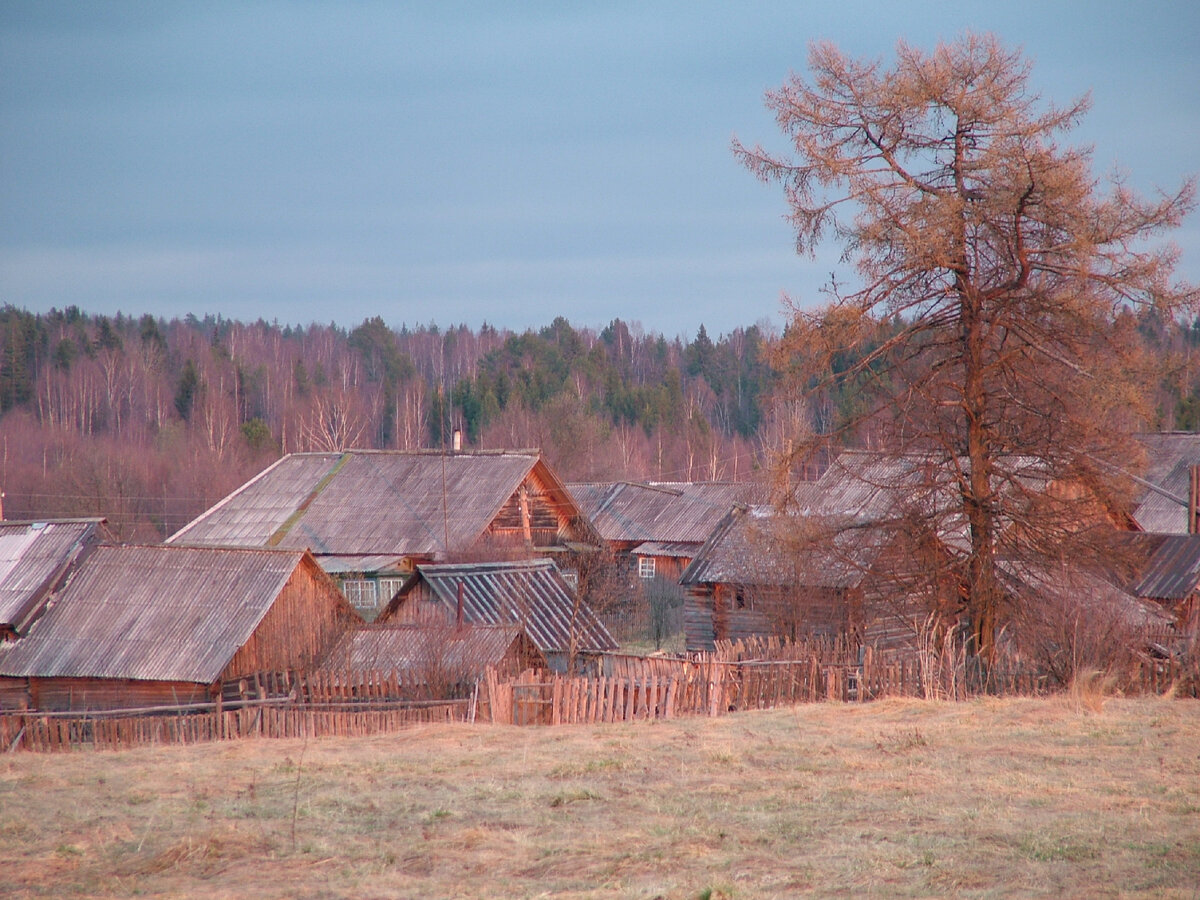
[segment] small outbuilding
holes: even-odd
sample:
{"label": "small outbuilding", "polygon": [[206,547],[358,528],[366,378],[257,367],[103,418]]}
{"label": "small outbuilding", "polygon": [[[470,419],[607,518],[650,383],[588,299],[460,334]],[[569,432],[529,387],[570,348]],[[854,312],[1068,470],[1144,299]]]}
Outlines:
{"label": "small outbuilding", "polygon": [[1171,616],[1172,630],[1183,646],[1193,651],[1200,636],[1200,534],[1129,534],[1127,540],[1138,552],[1139,564],[1134,578],[1127,587],[1128,592],[1143,600],[1153,601]]}
{"label": "small outbuilding", "polygon": [[564,669],[579,655],[617,650],[618,645],[599,618],[568,584],[551,559],[485,563],[420,565],[377,620],[388,623],[440,623],[444,625],[519,625],[539,653],[543,654],[552,668]]}
{"label": "small outbuilding", "polygon": [[514,676],[527,669],[547,667],[547,660],[518,625],[464,625],[460,627],[440,622],[421,624],[367,624],[346,633],[337,642],[318,668],[332,673],[349,672],[395,672],[404,686],[418,689],[432,696],[463,696],[490,667],[505,676]]}
{"label": "small outbuilding", "polygon": [[83,710],[175,705],[208,701],[219,695],[222,683],[258,673],[308,668],[326,654],[332,642],[360,619],[308,552],[160,546],[100,546],[84,561],[25,636],[0,648],[0,693],[7,705],[46,710]]}

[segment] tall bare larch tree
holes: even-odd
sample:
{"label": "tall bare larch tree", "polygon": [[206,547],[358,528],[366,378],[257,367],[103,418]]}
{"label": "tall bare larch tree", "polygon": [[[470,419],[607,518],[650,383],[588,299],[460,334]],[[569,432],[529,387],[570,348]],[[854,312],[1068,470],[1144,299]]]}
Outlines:
{"label": "tall bare larch tree", "polygon": [[[838,242],[859,279],[850,291],[834,283],[828,305],[810,312],[796,307],[783,345],[796,389],[814,396],[832,384],[854,382],[868,402],[793,454],[809,453],[814,442],[840,441],[866,421],[886,449],[937,459],[934,476],[950,484],[954,503],[929,510],[941,518],[929,528],[966,534],[959,559],[976,652],[986,661],[994,652],[1004,564],[1065,555],[1079,528],[1083,495],[1094,510],[1111,509],[1118,483],[1110,474],[1131,462],[1132,452],[1122,436],[1138,425],[1136,400],[1126,388],[1135,360],[1124,348],[1138,307],[1171,317],[1197,298],[1192,288],[1171,281],[1177,251],[1161,241],[1162,232],[1178,225],[1193,205],[1194,183],[1147,201],[1118,180],[1104,187],[1093,178],[1090,151],[1058,143],[1088,110],[1086,97],[1064,107],[1043,103],[1030,87],[1030,63],[989,35],[969,34],[927,53],[900,42],[894,64],[851,59],[827,43],[811,47],[809,79],[796,75],[766,97],[793,149],[783,156],[734,142],[734,155],[762,180],[783,184],[800,253],[810,254],[828,238]],[[1022,463],[1036,459],[1037,477]],[[1046,489],[1069,483],[1077,490]]]}

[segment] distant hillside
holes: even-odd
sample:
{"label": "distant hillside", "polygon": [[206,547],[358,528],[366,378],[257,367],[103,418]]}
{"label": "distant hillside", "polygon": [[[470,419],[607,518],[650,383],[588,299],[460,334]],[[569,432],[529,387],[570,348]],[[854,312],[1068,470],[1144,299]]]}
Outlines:
{"label": "distant hillside", "polygon": [[[91,316],[74,307],[37,315],[7,305],[0,309],[0,481],[6,518],[106,514],[119,537],[155,540],[169,533],[285,452],[342,448],[447,448],[457,428],[467,447],[539,447],[565,480],[741,480],[756,477],[797,432],[829,429],[855,408],[855,385],[842,383],[832,395],[803,397],[805,374],[794,360],[776,360],[777,337],[753,325],[712,339],[702,326],[692,340],[670,339],[616,319],[603,329],[577,328],[561,317],[541,329],[517,333],[491,328],[419,326],[393,330],[377,316],[349,330],[332,325],[300,327],[208,317],[165,320],[148,316]],[[1145,390],[1157,399],[1158,417],[1148,428],[1198,428],[1200,424],[1200,326],[1140,319],[1135,323],[1149,364]]]}
{"label": "distant hillside", "polygon": [[517,334],[492,328],[422,326],[392,330],[377,316],[348,331],[333,325],[301,328],[207,317],[175,319],[91,316],[74,308],[37,315],[8,306],[0,309],[0,480],[7,517],[106,514],[121,537],[158,538],[169,533],[284,452],[352,447],[402,449],[449,446],[454,430],[461,430],[467,447],[540,447],[563,477],[574,480],[633,478],[684,479],[747,478],[759,463],[756,447],[773,378],[767,359],[772,338],[753,326],[712,340],[702,327],[693,341],[669,340],[618,320],[599,331],[573,327],[561,317],[543,329]]}

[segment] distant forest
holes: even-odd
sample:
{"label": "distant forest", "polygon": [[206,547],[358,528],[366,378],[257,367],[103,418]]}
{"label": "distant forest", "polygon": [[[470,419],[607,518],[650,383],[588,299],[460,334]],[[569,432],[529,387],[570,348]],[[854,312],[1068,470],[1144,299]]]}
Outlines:
{"label": "distant forest", "polygon": [[[853,383],[819,398],[802,396],[813,373],[798,372],[778,354],[778,336],[764,326],[747,326],[712,339],[702,326],[692,340],[668,339],[617,319],[601,329],[574,327],[561,316],[545,327],[520,334],[485,326],[389,328],[378,316],[348,330],[334,325],[286,326],[260,321],[248,324],[217,317],[171,319],[91,316],[73,307],[36,315],[8,305],[0,309],[0,487],[6,519],[105,515],[116,537],[157,542],[286,452],[352,448],[403,449],[449,448],[456,429],[466,449],[539,447],[564,480],[748,480],[760,477],[793,435],[832,427],[854,408]],[[1158,417],[1144,428],[1195,430],[1200,420],[1200,339],[1200,320],[1190,325],[1146,319],[1136,322],[1152,372],[1143,388],[1154,399]]]}

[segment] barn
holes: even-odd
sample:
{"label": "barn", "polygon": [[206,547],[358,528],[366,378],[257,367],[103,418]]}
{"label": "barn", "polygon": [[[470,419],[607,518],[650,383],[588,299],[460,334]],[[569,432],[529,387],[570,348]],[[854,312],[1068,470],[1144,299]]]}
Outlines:
{"label": "barn", "polygon": [[0,684],[6,705],[46,710],[79,710],[173,705],[207,701],[218,695],[222,684],[259,672],[308,668],[321,658],[335,639],[359,620],[335,585],[308,552],[160,546],[102,546],[95,548],[25,636],[0,648]]}

